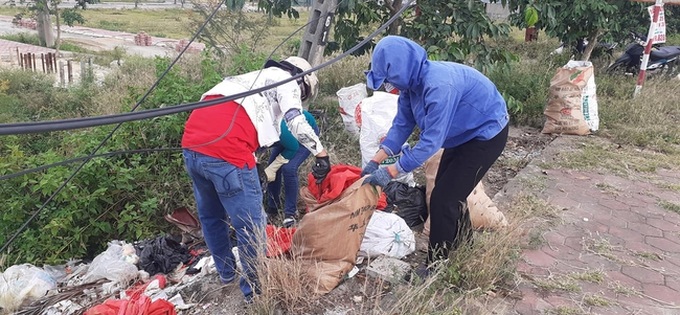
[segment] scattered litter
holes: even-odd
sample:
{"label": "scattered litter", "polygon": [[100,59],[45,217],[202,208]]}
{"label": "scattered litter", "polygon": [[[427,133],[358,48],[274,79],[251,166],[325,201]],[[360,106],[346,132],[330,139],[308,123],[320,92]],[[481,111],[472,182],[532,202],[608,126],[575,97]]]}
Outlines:
{"label": "scattered litter", "polygon": [[589,219],[584,217],[583,220],[583,221],[588,222],[589,220]]}
{"label": "scattered litter", "polygon": [[100,279],[107,279],[117,283],[128,283],[138,276],[138,270],[135,264],[138,260],[135,250],[133,246],[124,242],[113,241],[109,243],[107,250],[95,257],[82,280],[83,283],[93,282]]}
{"label": "scattered litter", "polygon": [[363,301],[363,297],[361,296],[353,296],[353,298],[352,298],[355,303],[361,303]]}
{"label": "scattered litter", "polygon": [[185,264],[189,262],[192,257],[187,248],[170,237],[161,236],[154,239],[141,242],[135,245],[139,256],[139,267],[147,272],[151,275],[162,274],[167,274],[175,270],[179,264]]}
{"label": "scattered litter", "polygon": [[57,283],[50,274],[42,269],[29,264],[22,264],[9,267],[0,275],[0,307],[5,311],[12,311],[16,310],[25,302],[31,302],[39,299],[47,295],[51,290],[56,289]]}
{"label": "scattered litter", "polygon": [[355,266],[348,272],[348,273],[346,277],[347,279],[348,277],[348,279],[353,277],[359,272],[359,268]]}

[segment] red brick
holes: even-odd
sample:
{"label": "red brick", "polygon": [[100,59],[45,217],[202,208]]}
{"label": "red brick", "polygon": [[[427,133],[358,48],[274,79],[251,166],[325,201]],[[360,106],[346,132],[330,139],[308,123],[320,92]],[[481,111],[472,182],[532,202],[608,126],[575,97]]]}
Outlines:
{"label": "red brick", "polygon": [[531,266],[548,267],[554,265],[556,261],[553,257],[540,250],[528,250],[523,253],[524,260]]}
{"label": "red brick", "polygon": [[617,282],[622,286],[627,287],[637,290],[643,289],[641,283],[637,280],[626,275],[619,271],[608,271],[606,273],[610,283],[610,286]]}
{"label": "red brick", "polygon": [[666,286],[680,293],[680,276],[666,276],[665,281]]}
{"label": "red brick", "polygon": [[630,206],[624,203],[614,200],[600,200],[599,204],[603,206],[612,210],[620,210],[618,211],[626,210],[630,210]]}
{"label": "red brick", "polygon": [[615,236],[627,242],[627,243],[632,242],[644,242],[644,236],[632,230],[625,228],[621,228],[613,226],[610,226],[609,229],[608,233],[611,235]]}
{"label": "red brick", "polygon": [[680,232],[680,226],[676,224],[674,224],[662,219],[651,218],[647,218],[647,223],[650,225],[660,229],[664,231],[675,232]]}
{"label": "red brick", "polygon": [[680,253],[680,244],[676,243],[665,238],[651,237],[646,237],[646,243],[666,252],[676,253]]}
{"label": "red brick", "polygon": [[551,231],[544,234],[544,238],[551,246],[558,245],[563,245],[565,241],[565,237],[554,231]]}
{"label": "red brick", "polygon": [[644,284],[649,284],[664,285],[664,277],[661,273],[646,268],[634,266],[623,266],[620,272]]}
{"label": "red brick", "polygon": [[672,289],[664,285],[643,284],[643,293],[647,295],[660,300],[669,304],[673,303],[677,305],[680,300],[680,292]]}
{"label": "red brick", "polygon": [[648,236],[663,237],[663,234],[661,230],[648,224],[634,223],[629,223],[627,228],[633,231],[633,233],[640,233]]}

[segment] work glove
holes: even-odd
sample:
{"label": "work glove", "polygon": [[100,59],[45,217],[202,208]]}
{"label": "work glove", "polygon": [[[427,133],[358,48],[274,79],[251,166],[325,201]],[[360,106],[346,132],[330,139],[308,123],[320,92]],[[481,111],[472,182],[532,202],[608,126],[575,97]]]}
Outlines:
{"label": "work glove", "polygon": [[385,188],[387,185],[393,178],[392,176],[386,168],[382,168],[375,171],[368,176],[361,185],[368,184],[375,186],[379,186]]}
{"label": "work glove", "polygon": [[312,167],[312,174],[316,180],[317,184],[322,182],[328,174],[330,172],[331,168],[331,167],[328,155],[324,157],[316,157],[315,165],[313,166]]}
{"label": "work glove", "polygon": [[375,161],[371,160],[364,168],[362,171],[360,176],[363,177],[366,175],[372,174],[374,172],[379,169],[379,163]]}
{"label": "work glove", "polygon": [[265,168],[264,172],[265,172],[267,180],[267,182],[272,182],[276,179],[276,174],[281,167],[285,164],[289,162],[289,160],[284,158],[282,155],[278,155],[270,165]]}

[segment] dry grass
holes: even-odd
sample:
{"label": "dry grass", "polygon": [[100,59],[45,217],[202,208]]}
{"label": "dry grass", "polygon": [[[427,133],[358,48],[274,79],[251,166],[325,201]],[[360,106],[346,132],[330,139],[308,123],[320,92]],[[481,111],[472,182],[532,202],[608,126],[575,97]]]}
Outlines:
{"label": "dry grass", "polygon": [[315,281],[308,273],[308,262],[292,258],[268,258],[260,257],[258,267],[258,274],[262,289],[262,293],[255,302],[249,311],[253,314],[271,314],[278,310],[284,310],[289,313],[298,313],[310,308],[319,296],[314,294],[314,285]]}

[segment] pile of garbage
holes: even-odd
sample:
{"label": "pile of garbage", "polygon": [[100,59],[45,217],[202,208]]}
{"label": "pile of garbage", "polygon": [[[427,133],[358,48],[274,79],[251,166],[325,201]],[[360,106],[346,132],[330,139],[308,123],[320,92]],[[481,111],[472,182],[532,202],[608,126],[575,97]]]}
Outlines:
{"label": "pile of garbage", "polygon": [[163,236],[131,244],[121,241],[110,241],[106,250],[98,255],[89,263],[78,261],[71,261],[63,265],[55,266],[46,265],[41,268],[30,264],[15,265],[6,269],[0,277],[0,307],[4,313],[27,314],[63,315],[80,314],[92,315],[139,314],[176,314],[176,310],[191,308],[192,304],[186,304],[180,292],[186,287],[206,275],[215,272],[214,263],[203,247],[190,248],[169,236]]}

